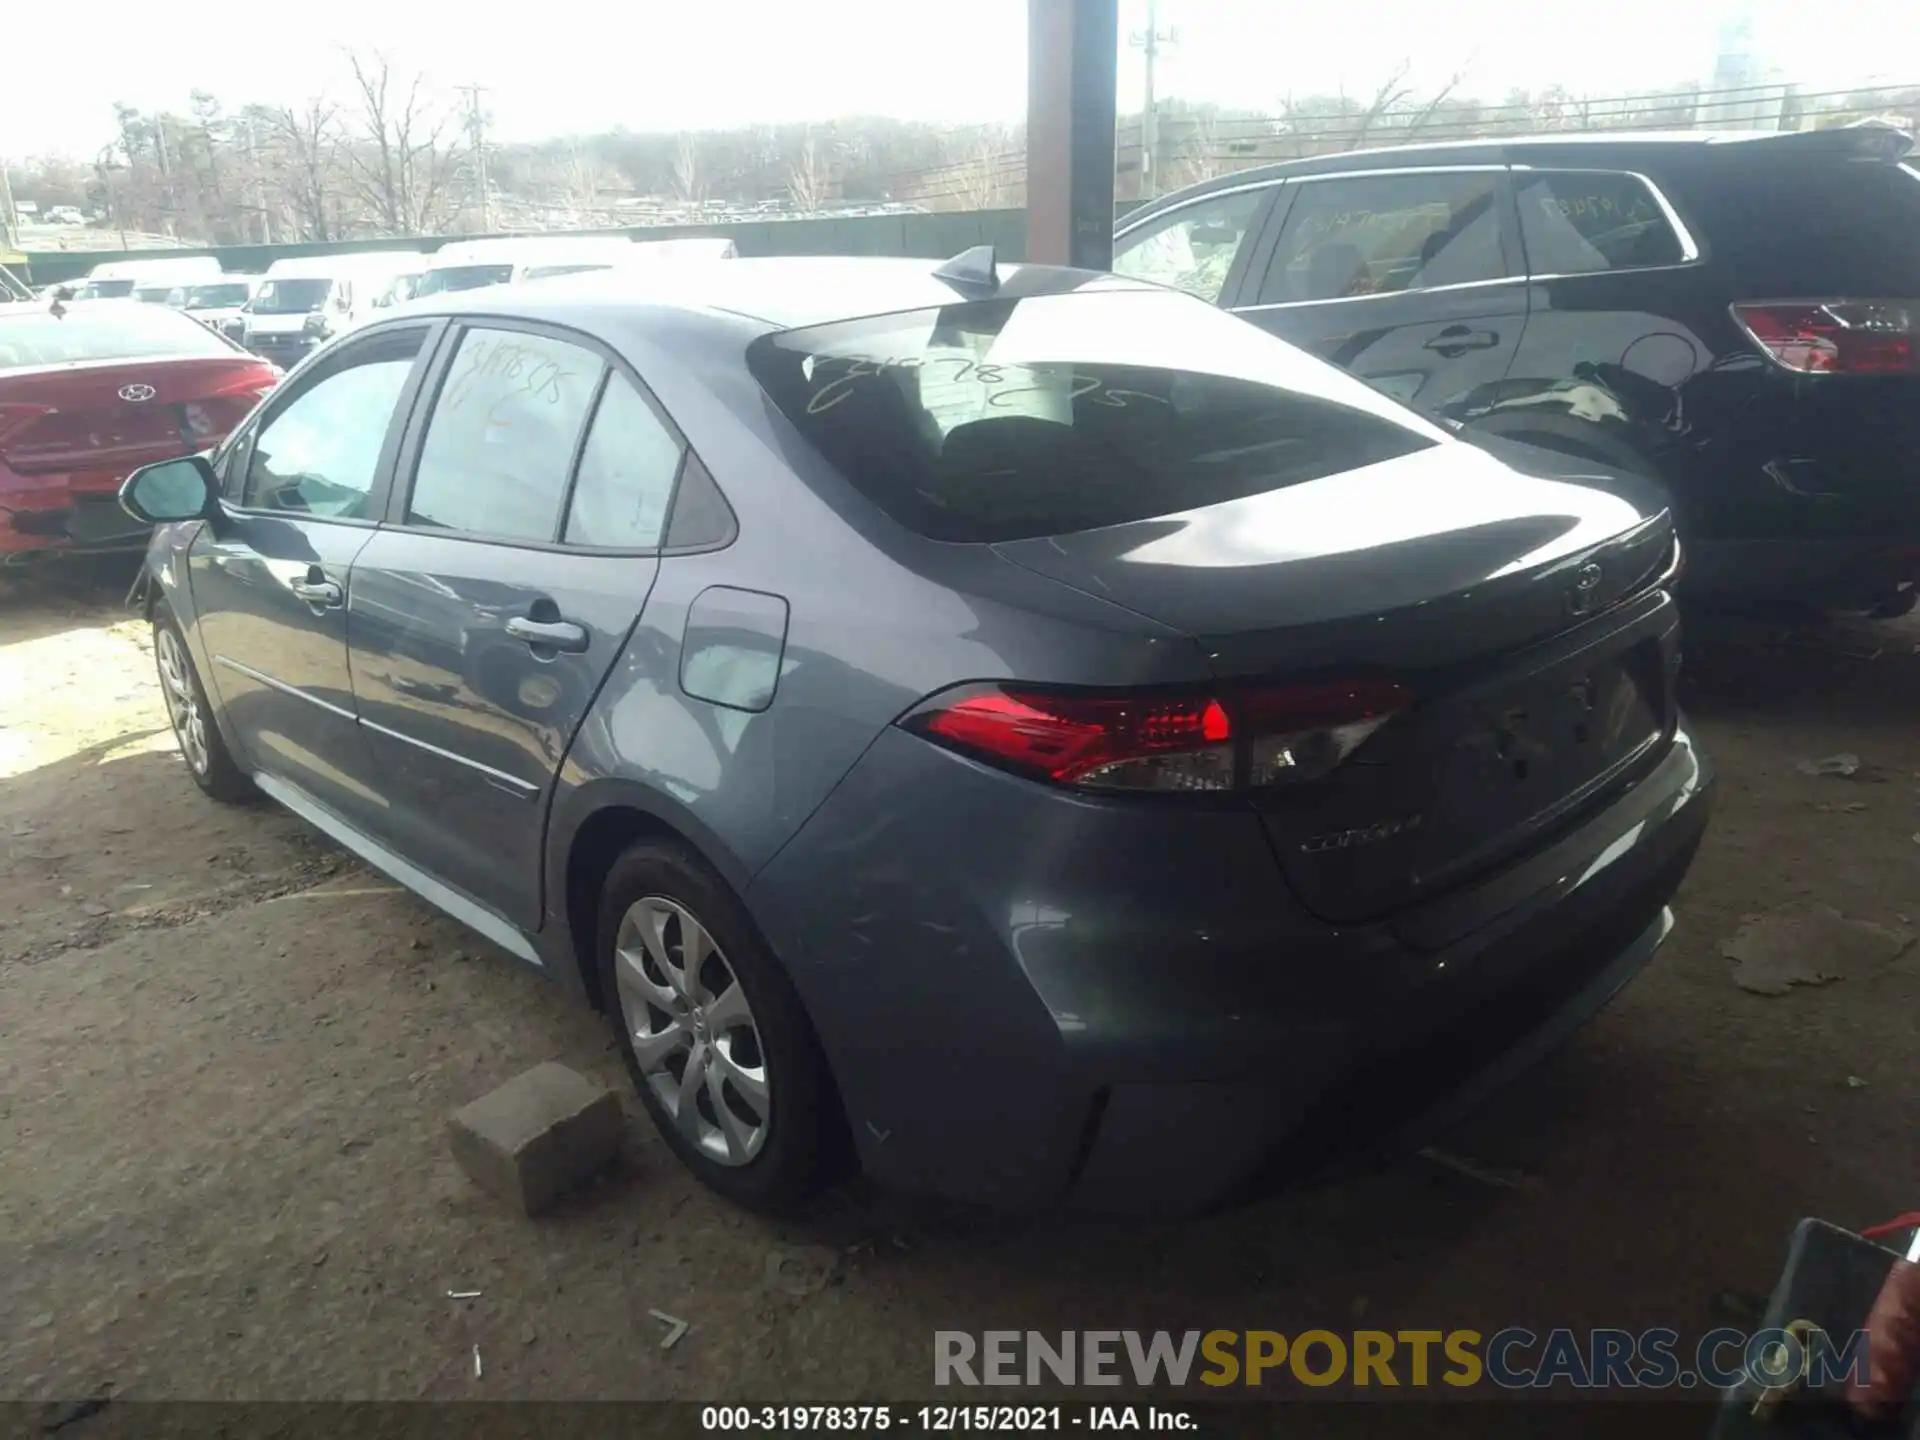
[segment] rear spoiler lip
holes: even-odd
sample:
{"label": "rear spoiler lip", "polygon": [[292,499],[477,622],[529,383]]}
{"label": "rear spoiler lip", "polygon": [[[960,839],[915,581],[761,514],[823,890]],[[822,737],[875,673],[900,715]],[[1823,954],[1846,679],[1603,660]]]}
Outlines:
{"label": "rear spoiler lip", "polygon": [[1787,149],[1813,154],[1830,153],[1837,158],[1895,164],[1902,162],[1915,150],[1915,137],[1903,129],[1879,121],[1864,121],[1856,124],[1801,131],[1714,134],[1706,141],[1711,146],[1748,145]]}

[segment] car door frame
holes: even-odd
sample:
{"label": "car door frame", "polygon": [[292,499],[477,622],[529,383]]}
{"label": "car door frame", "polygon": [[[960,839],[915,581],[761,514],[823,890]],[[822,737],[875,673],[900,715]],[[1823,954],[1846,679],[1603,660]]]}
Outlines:
{"label": "car door frame", "polygon": [[[410,398],[412,409],[393,459],[381,528],[454,538],[471,542],[570,555],[652,557],[712,550],[732,541],[669,548],[665,543],[690,460],[698,458],[690,439],[629,361],[600,337],[566,325],[519,315],[466,312],[441,319],[443,328],[416,393]],[[410,523],[407,512],[421,454],[437,402],[466,332],[476,329],[534,334],[593,352],[606,367],[593,391],[571,454],[553,536],[543,541]],[[616,371],[632,386],[680,447],[681,457],[665,506],[661,543],[651,547],[581,545],[563,540],[584,453],[612,375]]]}
{"label": "car door frame", "polygon": [[1174,203],[1152,208],[1136,219],[1134,213],[1124,217],[1126,222],[1114,235],[1115,251],[1130,233],[1185,210],[1250,191],[1269,191],[1250,220],[1246,234],[1225,277],[1220,296],[1212,303],[1221,308],[1230,308],[1228,297],[1237,295],[1241,289],[1253,257],[1261,251],[1262,243],[1269,231],[1272,213],[1290,177],[1269,178],[1227,185],[1181,199]]}
{"label": "car door frame", "polygon": [[[1521,234],[1513,179],[1514,163],[1504,159],[1498,161],[1410,166],[1374,166],[1285,177],[1286,204],[1269,207],[1265,229],[1248,258],[1259,260],[1256,276],[1252,265],[1241,275],[1233,301],[1221,304],[1237,313],[1286,307],[1353,303],[1512,285],[1522,287],[1529,284],[1528,262]],[[1496,194],[1501,251],[1511,273],[1502,277],[1379,293],[1313,300],[1260,302],[1258,297],[1301,187],[1328,182],[1469,173],[1497,175]]]}
{"label": "car door frame", "polygon": [[[671,556],[707,553],[733,545],[738,533],[738,517],[688,435],[630,361],[605,340],[572,326],[520,315],[464,311],[448,318],[429,366],[423,374],[395,457],[381,530],[583,560],[654,559],[656,563],[645,593],[638,596],[622,648],[629,644],[658,580],[661,565]],[[506,331],[537,335],[584,349],[604,364],[575,438],[552,535],[543,541],[412,523],[406,516],[425,444],[441,393],[457,360],[462,339],[469,330]],[[594,546],[563,540],[585,453],[614,374],[618,373],[634,390],[680,447],[680,458],[666,502],[659,542],[651,546]],[[728,511],[728,525],[720,538],[675,546],[666,544],[691,466],[699,465]],[[554,805],[574,737],[570,738],[543,784],[526,795],[526,804],[538,807],[540,844],[544,852]],[[493,767],[364,718],[361,726],[406,745],[421,746],[471,772],[474,784],[486,783]],[[417,867],[437,884],[521,936],[537,935],[495,910],[423,861]],[[544,917],[552,913],[549,866],[543,862],[533,879],[536,906]],[[586,701],[583,717],[590,713],[612,670],[607,671]],[[349,665],[354,644],[349,624]]]}
{"label": "car door frame", "polygon": [[[421,349],[390,418],[375,468],[366,517],[308,516],[306,520],[373,532],[383,525],[397,473],[395,468],[426,378],[437,364],[447,328],[445,317],[409,317],[362,329],[308,358],[282,381],[227,438],[213,456],[214,470],[220,482],[215,500],[217,514],[209,518],[188,554],[206,542],[218,543],[237,521],[252,518],[302,518],[296,512],[239,504],[235,495],[243,495],[258,434],[308,390],[322,355],[331,359],[358,349],[381,334],[408,328],[425,328]],[[225,705],[218,664],[195,623],[194,641],[208,684]],[[301,696],[318,704],[326,703],[309,696]]]}
{"label": "car door frame", "polygon": [[[449,323],[445,316],[398,318],[359,328],[305,360],[291,372],[225,441],[213,460],[221,483],[218,504],[223,519],[229,516],[284,516],[295,512],[237,504],[231,492],[237,482],[242,493],[257,434],[306,391],[311,375],[323,357],[329,361],[358,349],[382,335],[407,328],[423,328],[427,331],[412,372],[398,399],[376,464],[367,517],[305,517],[352,527],[376,529],[386,522],[403,442],[410,429],[426,379],[436,371]],[[231,469],[237,456],[242,462],[237,476]]]}

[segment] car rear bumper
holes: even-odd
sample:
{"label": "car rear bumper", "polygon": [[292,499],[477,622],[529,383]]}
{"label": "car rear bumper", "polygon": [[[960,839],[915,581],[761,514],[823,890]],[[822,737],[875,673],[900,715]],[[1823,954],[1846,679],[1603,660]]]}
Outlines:
{"label": "car rear bumper", "polygon": [[57,552],[136,552],[145,549],[152,528],[127,515],[114,495],[72,494],[50,504],[38,499],[31,507],[10,508],[0,503],[0,564],[13,564]]}
{"label": "car rear bumper", "polygon": [[1263,1180],[1314,1172],[1355,1147],[1399,1144],[1472,1103],[1574,1030],[1650,959],[1671,921],[1667,909],[1706,828],[1711,771],[1683,728],[1658,768],[1576,828],[1478,883],[1377,922],[1337,927],[1308,918],[1291,897],[1255,816],[1240,810],[1084,801],[997,773],[890,730],[748,890],[749,905],[791,973],[827,1050],[864,1164],[878,1180],[1001,1206],[1065,1204],[1104,1212],[1173,1213],[1201,1210]]}
{"label": "car rear bumper", "polygon": [[284,370],[291,370],[325,342],[319,337],[302,333],[283,335],[255,335],[246,340],[246,348]]}

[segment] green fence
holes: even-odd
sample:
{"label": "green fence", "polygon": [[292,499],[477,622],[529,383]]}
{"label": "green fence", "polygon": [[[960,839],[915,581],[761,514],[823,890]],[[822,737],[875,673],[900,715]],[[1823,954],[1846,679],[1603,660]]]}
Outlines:
{"label": "green fence", "polygon": [[[624,234],[641,241],[700,236],[731,236],[741,256],[820,255],[880,255],[943,258],[980,244],[993,243],[1002,259],[1017,260],[1024,256],[1027,217],[1023,209],[783,220],[712,226],[651,227],[579,232],[585,234]],[[82,277],[96,264],[112,260],[215,256],[229,273],[260,273],[275,259],[398,249],[433,251],[453,237],[411,238],[217,247],[196,249],[27,252],[31,282],[45,284]]]}

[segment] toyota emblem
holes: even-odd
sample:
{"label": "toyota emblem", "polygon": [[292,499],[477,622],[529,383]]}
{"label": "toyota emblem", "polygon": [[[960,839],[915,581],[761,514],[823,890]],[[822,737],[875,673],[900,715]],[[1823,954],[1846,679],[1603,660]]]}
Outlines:
{"label": "toyota emblem", "polygon": [[1596,563],[1583,564],[1575,573],[1573,585],[1568,593],[1569,606],[1573,614],[1580,615],[1587,613],[1593,605],[1603,578],[1602,567]]}
{"label": "toyota emblem", "polygon": [[157,392],[153,386],[143,383],[133,383],[121,387],[118,392],[120,398],[129,402],[144,402],[153,399]]}

